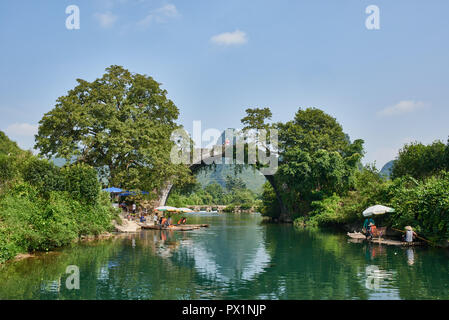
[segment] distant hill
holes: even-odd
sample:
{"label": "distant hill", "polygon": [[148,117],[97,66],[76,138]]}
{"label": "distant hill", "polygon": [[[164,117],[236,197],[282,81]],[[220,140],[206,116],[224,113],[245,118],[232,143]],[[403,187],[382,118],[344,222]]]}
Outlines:
{"label": "distant hill", "polygon": [[[207,170],[201,171],[196,175],[197,180],[203,187],[209,184],[213,183],[217,183],[224,187],[225,187],[225,180],[227,175],[235,176],[234,167],[230,165],[218,165],[214,168]],[[262,187],[266,180],[264,176],[258,171],[253,171],[253,169],[248,167],[249,168],[243,168],[241,173],[237,173],[236,176],[241,178],[246,184],[247,188],[256,193],[260,194],[262,191]]]}
{"label": "distant hill", "polygon": [[380,171],[380,175],[385,176],[389,178],[391,175],[392,170],[394,165],[395,160],[391,160],[384,165]]}

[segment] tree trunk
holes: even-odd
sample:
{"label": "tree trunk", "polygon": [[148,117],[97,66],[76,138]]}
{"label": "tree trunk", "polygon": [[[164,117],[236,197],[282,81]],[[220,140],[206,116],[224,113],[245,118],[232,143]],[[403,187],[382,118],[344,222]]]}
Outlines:
{"label": "tree trunk", "polygon": [[283,223],[292,223],[292,219],[288,210],[286,206],[283,201],[277,186],[276,185],[275,180],[273,175],[267,175],[265,176],[273,188],[275,192],[280,208],[279,221]]}
{"label": "tree trunk", "polygon": [[168,183],[166,187],[162,190],[159,202],[159,206],[165,206],[167,200],[173,186],[173,184],[169,183]]}

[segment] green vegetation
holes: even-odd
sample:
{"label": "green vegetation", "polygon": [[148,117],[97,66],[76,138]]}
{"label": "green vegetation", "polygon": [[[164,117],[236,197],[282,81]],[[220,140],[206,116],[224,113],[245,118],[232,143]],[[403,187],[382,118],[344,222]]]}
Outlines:
{"label": "green vegetation", "polygon": [[245,183],[241,178],[230,175],[227,175],[225,181],[225,189],[219,183],[212,183],[203,188],[198,183],[188,189],[176,189],[172,191],[169,198],[168,197],[167,205],[179,207],[183,207],[189,205],[228,205],[228,209],[232,212],[235,206],[238,206],[245,210],[257,205],[257,194],[247,188]]}
{"label": "green vegetation", "polygon": [[277,123],[270,125],[263,123],[270,118],[271,113],[260,109],[248,109],[246,118],[241,119],[248,129],[269,128],[274,128],[278,130],[279,144],[279,168],[275,175],[269,179],[273,190],[267,185],[264,190],[265,195],[261,211],[265,214],[274,217],[276,212],[280,212],[280,220],[288,221],[292,217],[308,216],[312,210],[312,203],[326,198],[334,194],[343,195],[351,186],[354,182],[354,177],[363,154],[363,140],[356,140],[351,143],[341,126],[334,118],[328,115],[321,110],[313,108],[308,108],[304,110],[299,109],[293,120],[286,123]]}
{"label": "green vegetation", "polygon": [[[417,166],[409,166],[407,170],[403,167],[396,170],[396,163],[418,163],[414,157],[423,155],[417,152],[414,147],[410,148],[405,147],[400,153],[393,169],[397,178],[390,180],[381,175],[374,166],[366,166],[361,171],[356,173],[353,186],[346,194],[340,196],[334,195],[312,203],[312,209],[309,215],[301,217],[295,220],[295,225],[315,227],[338,226],[359,222],[362,218],[361,212],[368,207],[375,204],[383,204],[395,208],[395,212],[375,219],[385,225],[399,229],[403,229],[407,225],[412,225],[417,233],[432,241],[436,244],[445,242],[449,237],[449,173],[444,170],[438,170],[439,163],[442,163],[442,159],[435,159],[434,166],[423,166],[426,170]],[[434,148],[438,143],[423,147],[430,149]],[[399,176],[399,170],[403,170],[403,175]],[[444,157],[445,153],[440,151],[440,156]]]}
{"label": "green vegetation", "polygon": [[170,152],[174,143],[170,140],[172,132],[181,127],[175,123],[180,112],[173,102],[167,98],[167,92],[160,88],[160,84],[148,76],[132,73],[120,66],[110,66],[102,77],[91,82],[78,78],[78,85],[64,96],[58,98],[55,108],[44,115],[40,122],[35,148],[40,150],[41,154],[50,158],[56,157],[89,165],[98,170],[101,179],[111,185],[125,189],[137,189],[151,191],[159,191],[167,181],[178,184],[188,182],[191,178],[189,169],[183,165],[174,165],[170,159]]}
{"label": "green vegetation", "polygon": [[[300,109],[293,120],[286,123],[265,124],[265,120],[271,119],[271,111],[256,109],[247,109],[247,116],[241,120],[248,128],[277,128],[279,136],[279,168],[275,175],[268,178],[269,182],[264,185],[260,211],[263,215],[286,221],[292,215],[296,226],[316,228],[332,226],[336,227],[361,222],[363,209],[376,204],[384,204],[395,208],[396,212],[381,218],[383,224],[402,229],[406,225],[412,225],[419,234],[436,242],[445,242],[449,237],[449,146],[438,140],[427,146],[417,142],[405,145],[400,151],[398,157],[382,174],[372,165],[363,167],[360,162],[364,152],[362,139],[351,142],[336,119],[316,108]],[[391,171],[392,180],[388,179],[388,175],[385,171]]]}
{"label": "green vegetation", "polygon": [[392,178],[394,179],[406,176],[410,176],[416,179],[423,179],[431,176],[442,170],[449,171],[449,145],[446,145],[440,141],[436,141],[429,145],[425,145],[417,142],[405,145],[399,152],[398,158],[395,162],[392,171]]}
{"label": "green vegetation", "polygon": [[449,239],[449,172],[442,171],[424,180],[416,180],[410,177],[400,178],[395,180],[390,192],[392,195],[389,204],[396,209],[395,213],[391,214],[391,226],[402,228],[406,225],[412,225],[417,233],[435,242],[444,242]]}
{"label": "green vegetation", "polygon": [[109,195],[100,192],[100,186],[95,169],[87,165],[79,164],[64,167],[60,169],[50,162],[34,156],[30,153],[22,151],[0,131],[0,137],[4,145],[13,146],[6,150],[0,149],[0,170],[1,174],[0,197],[0,263],[12,258],[19,253],[48,250],[68,244],[84,235],[97,235],[112,229],[111,221],[117,216],[110,204]]}
{"label": "green vegetation", "polygon": [[[196,179],[203,188],[213,183],[219,183],[224,189],[226,186],[226,177],[229,175],[235,175],[235,170],[234,166],[230,165],[216,165],[215,167],[209,170],[202,170],[196,175]],[[242,167],[240,171],[237,173],[238,177],[242,179],[245,183],[247,188],[258,195],[262,192],[263,186],[266,181],[266,179],[260,172],[249,167]]]}

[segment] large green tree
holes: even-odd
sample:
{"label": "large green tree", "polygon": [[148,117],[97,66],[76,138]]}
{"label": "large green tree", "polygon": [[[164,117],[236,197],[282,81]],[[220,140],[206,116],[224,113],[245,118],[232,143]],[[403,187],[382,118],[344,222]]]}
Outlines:
{"label": "large green tree", "polygon": [[418,179],[422,179],[433,175],[442,170],[449,170],[449,144],[447,145],[440,141],[436,141],[431,144],[427,145],[417,142],[406,144],[399,152],[399,154],[393,165],[392,174],[392,179],[403,177],[408,175]]}
{"label": "large green tree", "polygon": [[170,160],[170,153],[173,143],[170,139],[172,131],[180,127],[176,122],[180,111],[171,100],[167,98],[167,93],[152,77],[136,73],[132,73],[120,66],[113,65],[108,68],[103,76],[91,82],[77,78],[78,85],[56,101],[56,106],[50,112],[46,113],[40,122],[35,148],[39,149],[41,154],[50,157],[60,157],[72,161],[86,163],[96,168],[102,177],[107,179],[109,184],[126,188],[152,190],[159,190],[167,180],[180,181],[189,176],[189,169],[182,165],[174,165]]}
{"label": "large green tree", "polygon": [[[299,109],[293,120],[285,123],[277,123],[272,126],[278,130],[279,142],[279,168],[274,176],[266,176],[271,185],[276,196],[276,201],[273,205],[279,207],[281,220],[289,221],[292,214],[305,215],[311,210],[310,205],[312,201],[334,193],[341,194],[347,191],[351,186],[354,174],[360,162],[363,152],[363,140],[350,141],[337,120],[319,109],[313,108],[308,108],[304,110]],[[252,113],[247,117],[254,117]],[[261,121],[252,121],[257,124]],[[267,212],[273,211],[266,208]],[[256,118],[260,118],[258,113]]]}

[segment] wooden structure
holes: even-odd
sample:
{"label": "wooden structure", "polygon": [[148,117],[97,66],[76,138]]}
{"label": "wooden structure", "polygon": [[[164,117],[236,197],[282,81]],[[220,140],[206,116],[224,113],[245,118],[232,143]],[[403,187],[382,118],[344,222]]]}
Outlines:
{"label": "wooden structure", "polygon": [[162,230],[183,231],[189,231],[202,228],[205,227],[209,227],[209,224],[193,224],[177,225],[173,225],[166,227],[164,227],[160,225],[156,225],[148,224],[138,223],[141,227],[143,229]]}
{"label": "wooden structure", "polygon": [[359,232],[349,233],[348,231],[347,235],[352,239],[360,241],[367,241],[372,243],[389,245],[402,246],[418,246],[423,245],[423,242],[406,242],[389,239],[384,239],[380,237],[371,239],[371,240],[366,239],[365,235]]}

